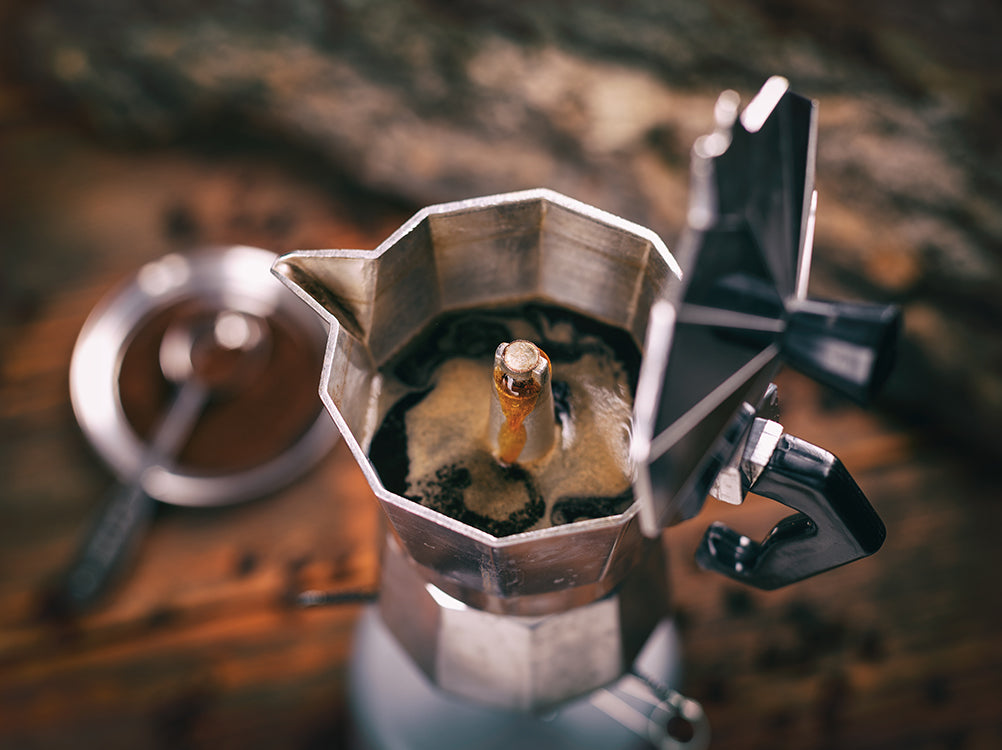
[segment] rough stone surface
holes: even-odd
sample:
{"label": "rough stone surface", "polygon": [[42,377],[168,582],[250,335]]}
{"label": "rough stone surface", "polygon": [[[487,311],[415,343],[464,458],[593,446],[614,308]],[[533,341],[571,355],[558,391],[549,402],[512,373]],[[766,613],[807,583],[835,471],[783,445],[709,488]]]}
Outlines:
{"label": "rough stone surface", "polygon": [[820,99],[819,208],[815,294],[896,301],[905,308],[906,339],[884,402],[898,412],[987,455],[1002,457],[995,426],[1002,420],[1002,248],[1002,153],[995,139],[1002,123],[1001,8],[988,2],[939,0],[919,6],[900,0],[843,3],[735,0],[615,3],[597,1],[516,3],[485,0],[459,4],[438,0],[343,2],[248,0],[172,3],[166,9],[124,0],[55,0],[21,5],[8,14],[6,45],[18,79],[33,84],[42,107],[61,107],[102,138],[135,145],[240,143],[304,152],[374,199],[416,205],[544,185],[650,226],[672,242],[681,227],[686,200],[689,145],[707,128],[714,99],[721,88],[737,88],[746,99],[769,74],[785,74],[799,92]]}

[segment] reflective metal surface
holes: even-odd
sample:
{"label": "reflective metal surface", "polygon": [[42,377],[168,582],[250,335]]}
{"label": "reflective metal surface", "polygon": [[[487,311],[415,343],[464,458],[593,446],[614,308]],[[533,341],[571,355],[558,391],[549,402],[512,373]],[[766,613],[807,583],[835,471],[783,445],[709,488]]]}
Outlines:
{"label": "reflective metal surface", "polygon": [[561,609],[580,602],[584,591],[592,599],[606,594],[637,561],[642,543],[635,504],[622,514],[496,538],[385,489],[367,454],[374,432],[400,393],[394,391],[379,370],[405,345],[444,311],[505,305],[536,300],[566,308],[626,331],[638,343],[644,338],[652,304],[679,280],[679,267],[661,239],[647,229],[548,190],[533,190],[424,208],[374,251],[332,250],[294,252],[279,259],[274,271],[331,325],[320,395],[358,461],[403,547],[442,587],[463,599],[501,598],[510,600],[552,594],[549,606]]}
{"label": "reflective metal surface", "polygon": [[[276,256],[265,250],[241,246],[210,248],[184,255],[170,254],[148,264],[109,295],[92,311],[79,336],[71,359],[70,390],[74,411],[84,433],[102,458],[126,482],[142,469],[149,447],[128,418],[120,389],[123,360],[145,323],[183,304],[196,303],[206,310],[230,310],[281,324],[301,335],[306,346],[322,347],[327,332],[322,323],[295,301],[269,273]],[[316,409],[316,417],[288,444],[249,468],[217,472],[180,465],[156,465],[143,472],[142,487],[152,498],[178,505],[220,505],[259,496],[283,485],[307,469],[327,453],[338,436],[322,409]],[[276,388],[273,400],[282,397]]]}
{"label": "reflective metal surface", "polygon": [[558,613],[535,615],[498,614],[480,609],[455,598],[425,580],[424,574],[391,538],[385,549],[379,606],[383,621],[415,662],[435,684],[452,693],[478,703],[513,709],[538,711],[592,691],[611,682],[627,671],[658,622],[668,615],[666,564],[660,542],[646,543],[643,558],[610,594]]}
{"label": "reflective metal surface", "polygon": [[[891,366],[898,315],[893,308],[807,300],[814,213],[815,105],[772,78],[739,117],[737,95],[727,91],[717,102],[715,131],[695,143],[688,227],[677,262],[656,234],[623,220],[544,189],[494,196],[424,208],[374,251],[334,250],[296,252],[279,259],[273,270],[331,326],[320,394],[390,521],[393,536],[387,547],[380,612],[401,645],[436,684],[470,699],[505,708],[536,709],[593,690],[621,673],[664,611],[666,586],[648,571],[663,528],[697,515],[709,490],[737,505],[752,490],[797,509],[760,544],[720,524],[709,528],[698,558],[702,565],[752,585],[771,589],[873,552],[883,542],[883,525],[835,456],[786,434],[770,419],[776,406],[770,378],[783,360],[858,399],[875,391]],[[527,301],[555,305],[620,329],[643,347],[630,439],[636,501],[623,513],[497,537],[387,490],[367,453],[380,423],[407,390],[391,373],[393,358],[449,311],[510,307]],[[658,736],[657,745],[671,748],[672,738]]]}
{"label": "reflective metal surface", "polygon": [[670,689],[680,681],[679,658],[682,648],[675,625],[669,618],[659,624],[632,665],[633,670],[611,684],[547,712],[529,712],[475,703],[438,689],[417,666],[386,627],[375,606],[364,611],[356,630],[349,683],[354,732],[350,746],[368,750],[379,748],[407,748],[411,750],[504,750],[515,747],[525,750],[638,750],[643,747],[664,750],[705,750],[709,742],[709,724],[699,704]]}
{"label": "reflective metal surface", "polygon": [[[726,91],[716,103],[714,131],[696,141],[692,155],[692,178],[687,229],[678,251],[684,281],[666,288],[665,298],[653,306],[636,400],[632,450],[638,473],[636,484],[644,533],[655,537],[665,527],[696,516],[720,472],[729,465],[745,440],[753,412],[781,361],[789,364],[861,401],[874,393],[890,373],[900,315],[894,307],[821,302],[807,299],[817,197],[814,188],[816,137],[816,104],[790,91],[785,78],[770,79],[739,116],[738,95]],[[724,475],[721,486],[731,481],[731,489],[720,492],[733,502],[733,475]]]}
{"label": "reflective metal surface", "polygon": [[[715,131],[697,140],[693,148],[688,226],[678,253],[686,282],[668,291],[665,300],[654,310],[637,398],[633,453],[639,472],[638,485],[644,531],[649,535],[698,513],[717,473],[729,462],[734,445],[715,446],[744,402],[757,404],[779,365],[780,348],[775,339],[782,332],[785,301],[804,298],[810,257],[801,250],[811,245],[816,117],[814,103],[789,92],[784,79],[771,79],[741,114],[735,92],[722,93],[715,110]],[[744,304],[749,290],[756,292],[755,305]]]}

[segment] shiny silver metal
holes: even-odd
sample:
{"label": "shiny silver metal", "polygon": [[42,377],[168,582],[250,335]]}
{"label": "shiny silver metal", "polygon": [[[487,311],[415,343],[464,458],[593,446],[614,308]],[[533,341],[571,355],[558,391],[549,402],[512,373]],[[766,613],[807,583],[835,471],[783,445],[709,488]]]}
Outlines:
{"label": "shiny silver metal", "polygon": [[[296,302],[268,272],[277,256],[269,251],[245,246],[212,247],[186,254],[170,254],[144,265],[138,272],[106,297],[91,313],[77,338],[70,365],[70,393],[74,412],[86,437],[119,478],[126,482],[142,469],[148,447],[132,428],[124,412],[118,390],[120,361],[138,328],[153,315],[185,300],[196,300],[216,309],[226,309],[260,318],[278,316],[314,337],[321,347],[327,333],[322,323]],[[217,475],[189,472],[174,466],[155,466],[143,471],[142,487],[152,497],[171,504],[194,506],[222,505],[260,496],[293,479],[326,455],[338,437],[322,410],[318,410],[317,419],[296,444],[270,462],[240,472]]]}
{"label": "shiny silver metal", "polygon": [[[687,226],[677,252],[686,277],[653,306],[636,397],[632,450],[643,533],[655,538],[667,527],[696,516],[716,480],[718,493],[731,503],[739,499],[738,475],[728,468],[741,455],[758,405],[780,363],[788,364],[858,401],[864,402],[880,388],[891,370],[901,313],[889,306],[811,300],[807,298],[817,200],[814,184],[817,130],[816,102],[791,92],[786,78],[771,77],[739,116],[738,95],[724,91],[715,108],[715,131],[696,140],[692,155],[692,178]],[[819,547],[833,543],[818,539]]]}
{"label": "shiny silver metal", "polygon": [[[778,339],[786,327],[785,307],[806,298],[816,203],[814,190],[816,111],[814,102],[790,92],[785,78],[772,77],[742,112],[736,92],[726,91],[717,100],[714,131],[698,139],[693,147],[687,228],[680,243],[679,258],[686,271],[685,282],[669,290],[653,311],[636,398],[632,453],[637,469],[637,490],[644,533],[656,537],[662,529],[697,515],[717,475],[738,455],[754,416],[743,405],[759,403],[779,366],[782,347]],[[722,495],[734,500],[733,474],[724,473]],[[745,297],[753,297],[756,304],[742,304]]]}
{"label": "shiny silver metal", "polygon": [[551,711],[529,712],[495,707],[457,698],[434,685],[389,631],[375,606],[366,608],[359,621],[349,666],[350,699],[354,748],[406,748],[410,750],[506,750],[517,747],[521,750],[636,750],[647,747],[662,750],[705,750],[709,741],[709,724],[699,704],[682,696],[667,686],[679,684],[681,641],[672,620],[661,621],[632,665],[632,670],[614,682]]}
{"label": "shiny silver metal", "polygon": [[390,537],[384,551],[379,607],[382,619],[416,664],[442,689],[482,704],[509,709],[540,711],[610,684],[628,670],[656,625],[668,615],[666,564],[661,543],[646,543],[643,557],[610,594],[555,613],[532,615],[499,614],[469,605],[428,582],[424,574]]}
{"label": "shiny silver metal", "polygon": [[[761,545],[722,525],[711,526],[698,553],[699,564],[753,585],[771,589],[874,552],[883,540],[883,525],[837,458],[787,435],[770,418],[775,397],[769,383],[782,358],[857,397],[871,392],[888,372],[887,342],[893,338],[896,314],[884,308],[818,303],[806,299],[816,197],[813,190],[816,120],[814,103],[789,91],[785,79],[770,79],[739,117],[737,94],[723,93],[715,110],[716,128],[695,143],[688,225],[678,262],[652,231],[548,190],[533,190],[434,206],[422,210],[376,249],[303,251],[281,257],[273,271],[330,325],[320,394],[391,523],[380,603],[382,618],[412,658],[437,685],[467,698],[506,708],[538,709],[594,690],[628,669],[631,657],[664,613],[665,586],[648,572],[664,528],[695,516],[718,476],[717,493],[738,504],[750,487],[797,510]],[[505,536],[493,536],[386,489],[368,456],[373,437],[390,408],[409,391],[392,375],[393,358],[449,312],[513,307],[530,302],[562,307],[624,331],[643,354],[630,434],[635,502],[621,513]]]}
{"label": "shiny silver metal", "polygon": [[626,331],[637,342],[643,341],[652,304],[680,279],[681,270],[662,240],[650,230],[548,190],[538,189],[434,206],[421,210],[375,250],[326,250],[293,252],[276,262],[274,271],[330,325],[326,362],[321,377],[321,398],[351,449],[407,554],[426,570],[430,582],[464,602],[487,602],[509,613],[557,611],[607,595],[639,561],[643,546],[635,504],[622,514],[498,538],[386,490],[368,457],[368,447],[386,412],[402,395],[380,371],[392,357],[442,313],[469,308],[496,307],[536,300],[566,308]]}
{"label": "shiny silver metal", "polygon": [[[754,411],[750,404],[744,404],[732,423],[733,431],[740,431],[740,438],[734,443],[735,449],[729,462],[717,475],[710,490],[709,494],[718,500],[734,505],[742,504],[750,486],[760,475],[777,444],[783,428],[773,420],[779,416],[778,388],[771,383]],[[761,425],[767,422],[772,426],[766,429]]]}
{"label": "shiny silver metal", "polygon": [[782,424],[756,417],[743,442],[743,448],[737,452],[729,465],[717,475],[710,493],[715,499],[735,505],[741,505],[749,488],[755,483],[767,466],[783,434]]}
{"label": "shiny silver metal", "polygon": [[665,686],[654,684],[637,675],[627,675],[613,688],[598,690],[591,696],[590,703],[658,750],[704,750],[709,746],[710,738],[709,723],[701,705],[697,702]]}

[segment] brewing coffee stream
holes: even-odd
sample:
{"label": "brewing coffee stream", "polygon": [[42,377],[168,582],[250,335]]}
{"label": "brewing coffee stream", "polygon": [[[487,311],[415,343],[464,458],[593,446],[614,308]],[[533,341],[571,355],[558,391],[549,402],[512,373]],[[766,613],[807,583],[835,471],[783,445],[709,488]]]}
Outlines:
{"label": "brewing coffee stream", "polygon": [[518,387],[524,384],[504,381],[511,379],[501,377],[494,380],[502,404],[501,408],[505,418],[497,437],[499,445],[499,460],[506,464],[515,464],[527,440],[527,433],[524,423],[525,418],[532,411],[538,396],[538,387],[529,381],[520,392]]}
{"label": "brewing coffee stream", "polygon": [[530,341],[517,340],[510,343],[501,343],[496,350],[492,378],[494,388],[489,424],[491,449],[497,459],[505,465],[536,460],[544,456],[553,448],[556,430],[550,377],[551,363],[546,353]]}
{"label": "brewing coffee stream", "polygon": [[505,464],[516,463],[527,441],[527,432],[524,422],[536,405],[541,389],[531,378],[519,382],[496,368],[494,375],[494,383],[504,420],[498,432],[497,439],[499,447],[498,459]]}
{"label": "brewing coffee stream", "polygon": [[532,308],[516,311],[482,312],[441,321],[431,339],[417,343],[389,371],[410,379],[408,393],[390,407],[370,446],[370,458],[388,489],[468,524],[499,536],[621,512],[633,501],[630,489],[629,436],[637,350],[633,342],[611,334],[605,326],[562,310]]}

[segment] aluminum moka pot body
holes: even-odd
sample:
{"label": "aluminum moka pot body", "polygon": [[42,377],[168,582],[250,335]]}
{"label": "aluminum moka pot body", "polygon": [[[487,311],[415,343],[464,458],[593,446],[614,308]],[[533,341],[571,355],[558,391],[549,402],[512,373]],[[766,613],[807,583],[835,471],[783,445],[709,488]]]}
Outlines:
{"label": "aluminum moka pot body", "polygon": [[[702,566],[761,589],[776,588],[870,554],[880,548],[885,532],[879,518],[837,457],[784,432],[774,417],[773,373],[783,361],[859,400],[872,394],[889,373],[899,321],[896,309],[872,305],[822,302],[807,298],[816,197],[813,187],[816,120],[814,103],[790,92],[784,79],[773,78],[739,115],[736,93],[721,94],[714,113],[715,129],[694,144],[688,223],[675,256],[651,230],[542,188],[433,206],[419,212],[375,250],[302,251],[283,256],[272,269],[331,326],[319,393],[378,499],[390,525],[380,607],[389,629],[434,682],[459,694],[506,708],[539,709],[594,689],[622,675],[669,607],[660,530],[696,516],[708,494],[738,504],[749,491],[774,499],[794,510],[760,543],[718,523],[710,526],[696,556]],[[642,358],[629,430],[634,503],[618,514],[496,537],[388,490],[368,455],[378,427],[402,394],[386,371],[393,358],[446,313],[517,306],[528,302],[563,308],[618,330],[638,345]]]}
{"label": "aluminum moka pot body", "polygon": [[418,213],[375,251],[296,252],[281,259],[275,270],[331,325],[320,394],[381,505],[392,530],[385,547],[379,608],[383,621],[416,663],[441,688],[481,703],[510,709],[541,710],[610,683],[626,672],[669,608],[665,561],[660,541],[642,535],[637,502],[615,515],[497,537],[387,490],[368,455],[375,432],[400,394],[382,373],[395,354],[447,312],[502,308],[532,302],[563,308],[620,329],[636,342],[643,342],[652,305],[681,279],[680,268],[660,238],[648,230],[548,190],[534,190],[430,207]]}
{"label": "aluminum moka pot body", "polygon": [[649,230],[549,190],[533,190],[435,206],[422,210],[374,251],[310,251],[286,255],[275,270],[330,323],[330,337],[319,393],[375,493],[405,554],[424,570],[428,580],[462,601],[494,611],[516,614],[538,614],[597,599],[615,587],[646,553],[636,503],[621,514],[502,537],[490,535],[387,490],[369,458],[369,448],[381,420],[401,394],[385,387],[381,371],[390,359],[445,312],[487,309],[537,302],[564,308],[625,331],[638,345],[643,343],[652,306],[682,274],[664,242]]}

